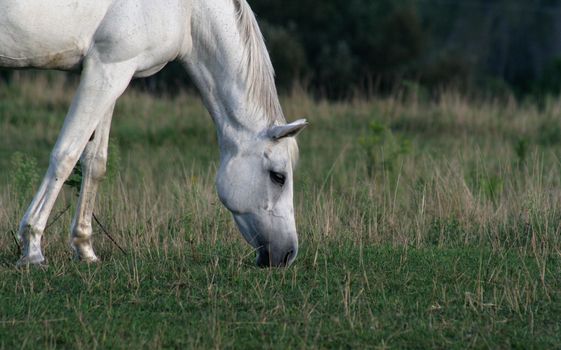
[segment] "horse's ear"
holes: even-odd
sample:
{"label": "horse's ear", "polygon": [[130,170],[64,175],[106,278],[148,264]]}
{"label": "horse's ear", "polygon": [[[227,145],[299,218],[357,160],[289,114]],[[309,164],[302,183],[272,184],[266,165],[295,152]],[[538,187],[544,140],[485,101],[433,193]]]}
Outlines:
{"label": "horse's ear", "polygon": [[304,129],[309,123],[305,119],[300,119],[285,125],[274,126],[270,128],[267,132],[267,134],[271,139],[276,140],[287,137],[294,137]]}

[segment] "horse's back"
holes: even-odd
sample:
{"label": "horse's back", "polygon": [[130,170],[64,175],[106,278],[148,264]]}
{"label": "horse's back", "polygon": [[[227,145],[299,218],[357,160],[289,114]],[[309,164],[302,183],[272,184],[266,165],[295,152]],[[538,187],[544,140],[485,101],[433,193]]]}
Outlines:
{"label": "horse's back", "polygon": [[94,34],[113,0],[17,0],[0,0],[0,66],[9,67],[30,67],[64,69],[71,69],[79,65],[91,44]]}
{"label": "horse's back", "polygon": [[79,67],[83,59],[94,47],[99,48],[108,60],[122,61],[135,57],[145,51],[150,51],[154,62],[146,62],[148,68],[160,60],[164,63],[174,58],[185,35],[187,15],[184,4],[190,1],[178,0],[31,0],[0,0],[0,66],[17,68],[32,67],[50,69],[73,69]]}

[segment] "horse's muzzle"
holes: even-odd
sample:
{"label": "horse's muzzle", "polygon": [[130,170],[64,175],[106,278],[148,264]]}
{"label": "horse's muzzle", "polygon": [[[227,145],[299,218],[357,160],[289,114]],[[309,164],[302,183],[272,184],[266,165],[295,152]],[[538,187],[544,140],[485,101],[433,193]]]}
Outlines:
{"label": "horse's muzzle", "polygon": [[279,252],[275,252],[271,253],[270,249],[263,248],[259,249],[257,253],[256,263],[258,267],[264,268],[267,267],[286,267],[290,266],[296,257],[298,248],[296,246]]}

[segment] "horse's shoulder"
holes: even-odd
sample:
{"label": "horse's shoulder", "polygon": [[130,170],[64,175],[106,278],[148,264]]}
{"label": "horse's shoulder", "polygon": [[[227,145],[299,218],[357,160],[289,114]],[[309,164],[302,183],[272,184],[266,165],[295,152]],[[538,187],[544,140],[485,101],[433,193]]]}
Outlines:
{"label": "horse's shoulder", "polygon": [[180,52],[186,35],[190,35],[187,10],[180,0],[163,0],[159,1],[147,0],[126,0],[116,2],[110,7],[95,33],[92,44],[94,49],[107,61],[122,61],[137,58],[142,60],[140,70],[147,70],[176,58]]}

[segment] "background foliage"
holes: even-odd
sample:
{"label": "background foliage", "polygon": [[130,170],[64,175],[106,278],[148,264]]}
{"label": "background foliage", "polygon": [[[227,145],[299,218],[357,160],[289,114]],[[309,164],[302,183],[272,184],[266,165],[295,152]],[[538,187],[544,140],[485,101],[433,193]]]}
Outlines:
{"label": "background foliage", "polygon": [[319,1],[307,0],[290,0],[281,2],[270,0],[251,0],[251,4],[258,15],[270,47],[281,85],[286,87],[299,78],[330,95],[345,95],[352,87],[386,89],[405,79],[417,81],[430,88],[446,86],[452,84],[463,88],[495,90],[513,89],[518,93],[536,92],[545,90],[559,92],[560,61],[561,53],[561,1],[467,0],[352,0],[348,1],[334,0]]}
{"label": "background foliage", "polygon": [[[333,98],[343,98],[359,94],[390,93],[402,87],[404,81],[415,82],[432,94],[450,87],[475,95],[494,95],[541,96],[549,93],[558,94],[561,90],[561,0],[555,0],[331,0],[248,0],[257,16],[277,73],[277,83],[281,91],[289,91],[295,84],[302,85],[317,95]],[[192,85],[180,64],[170,64],[159,75],[135,83],[153,92],[174,93]],[[3,71],[0,76],[8,77],[11,73]]]}

